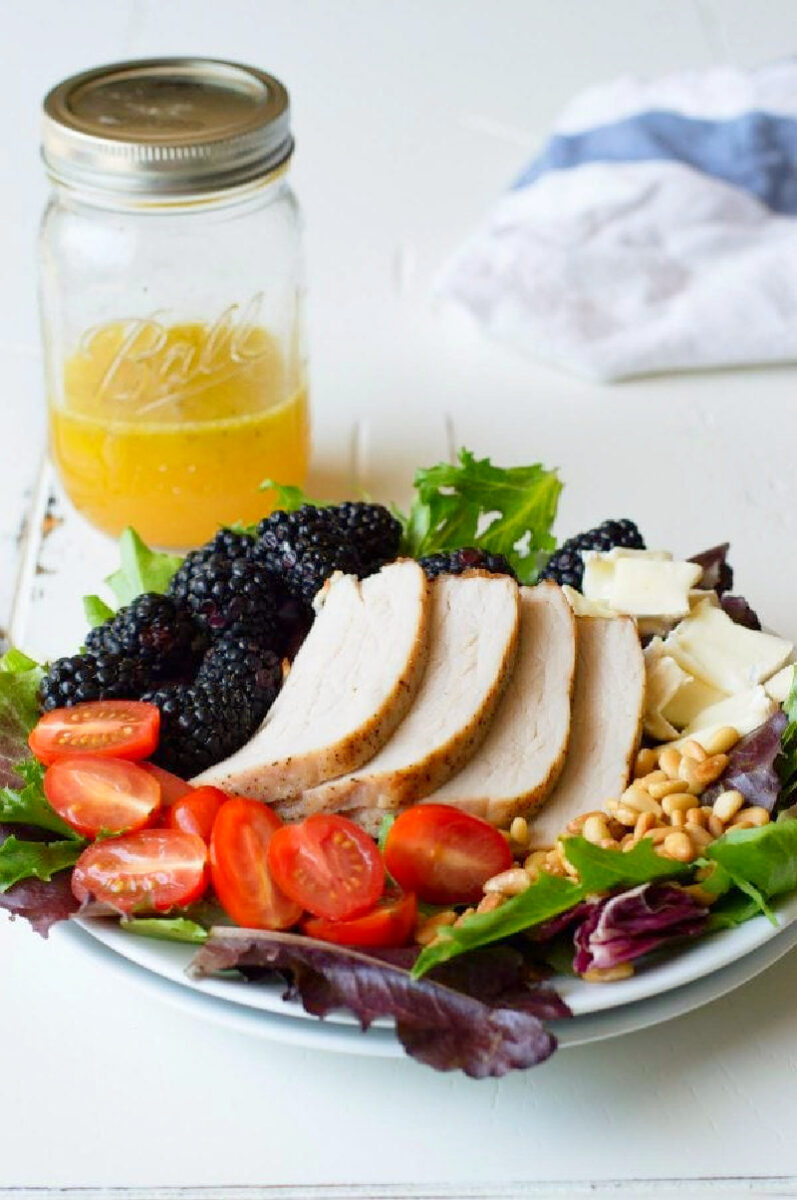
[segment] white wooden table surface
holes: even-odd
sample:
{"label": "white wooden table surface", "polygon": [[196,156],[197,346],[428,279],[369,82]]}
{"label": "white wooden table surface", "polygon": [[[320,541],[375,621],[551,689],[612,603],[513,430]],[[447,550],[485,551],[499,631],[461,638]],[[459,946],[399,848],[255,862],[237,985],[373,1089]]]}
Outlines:
{"label": "white wooden table surface", "polygon": [[[361,480],[375,495],[400,497],[413,467],[446,453],[445,414],[457,440],[500,461],[559,463],[567,484],[559,528],[566,533],[609,515],[633,515],[653,543],[688,552],[730,536],[740,584],[772,626],[797,637],[796,370],[788,368],[668,378],[603,390],[515,359],[434,313],[427,298],[433,273],[541,140],[557,109],[579,88],[623,72],[655,73],[725,61],[748,65],[797,50],[794,0],[365,0],[30,0],[3,6],[0,167],[3,269],[0,291],[0,623],[10,620],[22,529],[34,489],[43,433],[34,266],[35,229],[45,189],[37,157],[38,103],[49,84],[76,69],[114,59],[159,53],[203,53],[257,62],[281,76],[292,90],[298,145],[294,179],[307,215],[312,308],[312,375],[319,487],[345,481],[351,427],[359,421]],[[175,1011],[84,959],[56,931],[46,944],[21,923],[0,923],[0,1196],[60,1194],[222,1197],[266,1196],[795,1195],[797,1156],[793,1114],[797,1063],[797,955],[713,1006],[645,1033],[561,1053],[535,1072],[482,1083],[433,1073],[410,1062],[337,1057],[248,1038]],[[81,636],[80,590],[91,590],[112,549],[87,533],[84,541],[55,536],[47,550],[44,594],[21,633],[33,653],[63,652]]]}

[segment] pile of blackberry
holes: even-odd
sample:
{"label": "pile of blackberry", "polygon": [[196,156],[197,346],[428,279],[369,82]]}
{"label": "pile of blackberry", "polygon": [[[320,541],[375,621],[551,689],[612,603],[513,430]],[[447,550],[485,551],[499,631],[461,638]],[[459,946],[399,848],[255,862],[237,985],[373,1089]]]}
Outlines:
{"label": "pile of blackberry", "polygon": [[501,575],[508,575],[516,579],[516,573],[504,556],[500,554],[492,554],[477,548],[471,547],[442,552],[423,557],[418,560],[428,579],[433,579],[442,574],[460,575],[467,571],[478,570]]}
{"label": "pile of blackberry", "polygon": [[582,587],[584,567],[581,551],[586,550],[608,551],[616,547],[631,549],[645,549],[645,543],[636,524],[629,519],[605,520],[601,525],[566,540],[548,561],[539,576],[540,580],[551,580],[561,585],[568,585],[579,591]]}
{"label": "pile of blackberry", "polygon": [[53,662],[45,675],[40,694],[41,707],[48,710],[88,700],[141,699],[155,704],[161,711],[161,735],[155,761],[187,778],[234,752],[252,736],[278,694],[282,679],[281,658],[293,657],[312,623],[311,599],[335,570],[366,575],[396,556],[401,529],[394,517],[382,506],[361,502],[318,508],[306,506],[293,513],[277,511],[260,523],[255,535],[224,529],[206,544],[188,554],[170,582],[167,595],[145,593],[87,635],[85,653]]}

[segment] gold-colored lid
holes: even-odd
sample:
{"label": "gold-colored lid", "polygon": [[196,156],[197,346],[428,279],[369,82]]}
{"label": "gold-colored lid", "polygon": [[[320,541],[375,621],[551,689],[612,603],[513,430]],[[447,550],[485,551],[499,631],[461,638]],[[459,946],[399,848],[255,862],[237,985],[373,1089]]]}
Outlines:
{"label": "gold-colored lid", "polygon": [[44,99],[42,154],[50,174],[60,182],[96,191],[155,198],[184,197],[240,186],[268,175],[288,159],[293,151],[288,92],[277,79],[260,70],[227,61],[195,58],[165,58],[110,64],[68,78],[52,89]]}

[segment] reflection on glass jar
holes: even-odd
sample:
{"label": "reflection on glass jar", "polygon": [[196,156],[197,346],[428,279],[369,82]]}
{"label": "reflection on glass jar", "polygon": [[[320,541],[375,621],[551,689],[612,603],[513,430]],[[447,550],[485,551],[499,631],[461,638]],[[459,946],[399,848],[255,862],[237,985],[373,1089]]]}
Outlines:
{"label": "reflection on glass jar", "polygon": [[[74,505],[94,524],[114,535],[130,524],[156,546],[185,547],[206,540],[221,523],[254,522],[268,511],[269,495],[258,490],[263,478],[302,485],[309,457],[309,426],[302,321],[303,294],[299,212],[285,172],[292,145],[287,118],[287,96],[274,79],[224,64],[169,60],[104,69],[62,84],[48,97],[44,152],[55,187],[42,229],[42,301],[52,457]],[[163,105],[175,77],[186,80],[186,96],[158,124],[159,137],[176,139],[186,158],[141,160],[142,142],[120,178],[108,175],[106,132],[91,149],[98,160],[88,178],[84,158],[64,135],[58,97],[79,95],[95,121],[98,112],[120,111],[114,134],[124,142],[131,104],[122,86],[135,79],[135,97],[148,88]],[[224,139],[211,141],[213,121],[224,112],[224,88],[244,86],[244,100],[260,99],[258,139],[249,132],[250,162],[238,146],[231,164]],[[182,120],[193,105],[201,147],[211,142],[211,161],[187,153],[188,136],[182,124],[176,134],[169,123],[179,106]],[[224,66],[223,86],[207,81]],[[74,102],[68,103],[69,119],[76,122]]]}

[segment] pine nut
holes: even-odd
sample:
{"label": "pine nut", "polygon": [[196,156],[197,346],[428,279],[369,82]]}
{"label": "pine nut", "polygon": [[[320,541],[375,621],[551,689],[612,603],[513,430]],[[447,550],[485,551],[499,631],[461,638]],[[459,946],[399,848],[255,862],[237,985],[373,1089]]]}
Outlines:
{"label": "pine nut", "polygon": [[691,861],[695,854],[693,844],[690,838],[684,831],[670,833],[664,840],[660,849],[665,855],[678,861],[686,862]]}
{"label": "pine nut", "polygon": [[605,816],[590,815],[584,823],[582,830],[582,834],[585,839],[594,844],[599,845],[603,840],[609,836],[608,828]]}
{"label": "pine nut", "polygon": [[500,893],[506,895],[518,895],[525,891],[530,885],[531,881],[526,871],[521,867],[509,869],[487,880],[483,886],[485,894]]}
{"label": "pine nut", "polygon": [[476,909],[474,907],[469,907],[454,920],[454,926],[459,926],[466,920],[475,913]]}
{"label": "pine nut", "polygon": [[655,769],[658,764],[658,755],[655,750],[646,748],[639,751],[636,758],[634,772],[634,777],[639,778],[646,775]]}
{"label": "pine nut", "polygon": [[705,829],[705,824],[706,818],[700,807],[694,807],[686,810],[686,824],[690,829],[695,828]]}
{"label": "pine nut", "polygon": [[722,774],[726,768],[728,763],[728,756],[725,754],[716,754],[706,760],[698,765],[695,772],[698,782],[706,786],[716,781]]}
{"label": "pine nut", "polygon": [[606,812],[612,815],[615,815],[619,806],[619,800],[615,798],[612,798],[605,801],[604,806]]}
{"label": "pine nut", "polygon": [[668,778],[664,771],[656,769],[636,781],[643,789],[649,790],[650,786],[659,782],[665,782]]}
{"label": "pine nut", "polygon": [[501,894],[495,893],[491,893],[484,896],[477,906],[476,913],[484,913],[491,912],[500,907],[503,902],[503,898]]}
{"label": "pine nut", "polygon": [[527,820],[521,816],[517,816],[513,820],[510,826],[510,836],[513,841],[521,845],[527,844],[529,839],[529,828]]}
{"label": "pine nut", "polygon": [[661,807],[654,798],[641,788],[632,784],[621,796],[621,803],[637,812],[648,812],[660,816],[662,811]]}
{"label": "pine nut", "polygon": [[416,926],[415,941],[422,946],[429,945],[437,938],[438,930],[442,927],[454,925],[457,919],[457,914],[452,910],[446,910],[430,917],[421,919]]}
{"label": "pine nut", "polygon": [[710,845],[714,839],[710,833],[705,829],[699,826],[690,825],[687,829],[688,834],[697,852],[700,852]]}
{"label": "pine nut", "polygon": [[727,823],[738,813],[745,803],[745,798],[739,790],[731,789],[720,794],[715,801],[713,807],[713,814],[723,822]]}
{"label": "pine nut", "polygon": [[666,796],[681,791],[682,787],[681,781],[677,779],[667,779],[667,780],[651,784],[647,789],[651,797],[658,801],[662,799]]}
{"label": "pine nut", "polygon": [[586,982],[595,983],[613,982],[629,978],[634,974],[634,970],[633,965],[629,962],[625,962],[612,967],[602,968],[593,968],[588,970],[581,976]]}
{"label": "pine nut", "polygon": [[635,825],[638,814],[638,812],[620,803],[615,814],[616,819],[623,826],[631,828]]}
{"label": "pine nut", "polygon": [[699,742],[690,739],[681,746],[682,756],[687,757],[697,762],[704,762],[708,756],[706,751]]}
{"label": "pine nut", "polygon": [[740,735],[735,728],[728,726],[720,728],[703,738],[704,747],[708,755],[712,756],[721,753],[727,753],[739,741]]}
{"label": "pine nut", "polygon": [[742,809],[735,821],[731,824],[730,828],[751,828],[760,827],[770,823],[770,815],[765,808],[758,806],[752,806],[747,808]]}
{"label": "pine nut", "polygon": [[704,786],[699,774],[703,764],[697,764],[694,760],[687,758],[682,758],[679,765],[678,776],[686,786],[686,790],[690,791],[693,796],[704,790]]}
{"label": "pine nut", "polygon": [[644,812],[639,815],[634,830],[633,837],[635,841],[641,839],[647,832],[655,827],[655,818],[652,813]]}
{"label": "pine nut", "polygon": [[533,871],[536,873],[545,868],[547,851],[541,850],[535,850],[530,853],[525,860],[523,866],[527,872]]}
{"label": "pine nut", "polygon": [[657,845],[665,840],[672,832],[670,827],[657,827],[647,832],[643,837],[652,841],[654,845]]}
{"label": "pine nut", "polygon": [[661,768],[669,778],[673,779],[678,778],[678,774],[681,761],[681,754],[671,746],[665,748],[660,752],[659,759],[659,764]]}
{"label": "pine nut", "polygon": [[670,817],[670,825],[675,828],[683,828],[686,824],[686,811],[682,810],[675,810]]}
{"label": "pine nut", "polygon": [[720,838],[725,832],[724,824],[717,815],[713,814],[707,818],[707,828],[714,838]]}
{"label": "pine nut", "polygon": [[694,796],[683,791],[665,796],[662,801],[662,810],[666,816],[672,817],[674,813],[680,811],[685,813],[694,806]]}

